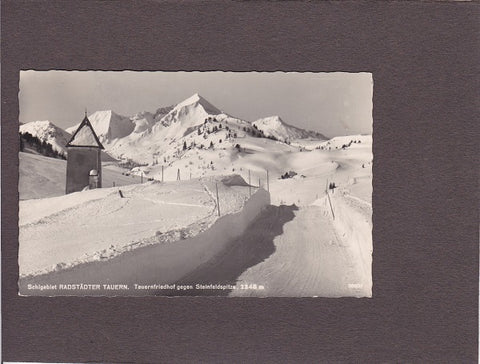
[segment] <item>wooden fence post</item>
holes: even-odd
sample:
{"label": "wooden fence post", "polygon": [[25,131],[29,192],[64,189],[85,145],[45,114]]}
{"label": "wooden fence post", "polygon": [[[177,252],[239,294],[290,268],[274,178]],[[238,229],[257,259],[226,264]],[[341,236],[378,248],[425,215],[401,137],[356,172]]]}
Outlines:
{"label": "wooden fence post", "polygon": [[267,186],[267,190],[269,193],[269,173],[268,169],[266,170],[267,174],[266,176]]}
{"label": "wooden fence post", "polygon": [[220,216],[220,207],[219,202],[218,187],[218,183],[216,183],[216,192],[217,206],[218,216]]}

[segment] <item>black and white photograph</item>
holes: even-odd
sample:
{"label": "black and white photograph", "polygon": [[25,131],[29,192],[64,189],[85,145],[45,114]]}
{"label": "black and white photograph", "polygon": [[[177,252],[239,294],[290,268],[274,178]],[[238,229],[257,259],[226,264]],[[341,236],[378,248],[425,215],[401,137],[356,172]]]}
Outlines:
{"label": "black and white photograph", "polygon": [[372,185],[373,79],[371,73],[317,72],[227,72],[41,71],[20,71],[19,114],[19,294],[25,296],[216,296],[243,297],[372,297]]}

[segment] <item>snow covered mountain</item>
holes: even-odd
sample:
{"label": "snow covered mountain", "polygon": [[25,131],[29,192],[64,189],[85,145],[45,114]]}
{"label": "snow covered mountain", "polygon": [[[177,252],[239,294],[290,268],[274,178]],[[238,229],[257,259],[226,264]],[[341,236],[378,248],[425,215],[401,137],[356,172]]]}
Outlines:
{"label": "snow covered mountain", "polygon": [[[268,148],[279,149],[278,143],[287,143],[300,140],[311,140],[322,141],[327,139],[321,133],[301,129],[287,124],[278,116],[270,117],[251,122],[233,117],[226,114],[197,93],[173,106],[162,107],[153,112],[143,111],[129,117],[120,115],[112,110],[97,111],[88,117],[100,141],[109,155],[119,159],[129,160],[141,165],[171,164],[183,159],[189,159],[194,151],[203,150],[202,155],[207,150],[224,150],[223,154],[235,159],[240,147],[259,149]],[[71,135],[75,132],[79,124],[66,129],[64,139],[58,141],[57,146],[65,150],[64,146]]]}
{"label": "snow covered mountain", "polygon": [[[182,137],[188,129],[203,123],[205,118],[212,115],[221,114],[221,111],[216,108],[198,94],[194,94],[194,95],[181,102],[178,104],[157,122],[153,129],[153,133],[159,133],[174,139]],[[168,128],[168,132],[164,133],[165,128]]]}
{"label": "snow covered mountain", "polygon": [[292,126],[286,123],[278,116],[273,116],[265,118],[259,119],[252,123],[257,129],[263,131],[264,135],[268,137],[273,137],[281,141],[289,141],[297,139],[321,139],[326,140],[327,138],[320,133],[313,131],[309,131]]}
{"label": "snow covered mountain", "polygon": [[[158,109],[154,114],[147,112],[139,113],[129,119],[134,129],[127,135],[120,138],[106,138],[100,139],[109,154],[118,158],[125,159],[130,159],[140,164],[151,163],[156,159],[165,160],[170,156],[179,156],[179,151],[184,149],[185,142],[190,146],[195,140],[199,145],[203,142],[205,149],[213,139],[208,137],[210,133],[217,133],[221,127],[219,121],[228,119],[238,124],[238,129],[247,126],[251,128],[251,123],[233,118],[224,113],[198,94],[195,94],[176,105]],[[226,128],[222,133],[224,140],[227,136]],[[93,128],[97,130],[96,124],[92,121]],[[99,130],[101,136],[105,128]],[[112,119],[111,126],[117,121]],[[192,139],[194,130],[196,137]]]}
{"label": "snow covered mountain", "polygon": [[[116,114],[113,110],[105,110],[103,111],[98,111],[92,114],[88,117],[99,139],[102,143],[111,141],[115,139],[123,138],[127,136],[135,130],[136,124],[130,118]],[[75,132],[79,125],[78,124],[65,130],[71,134]]]}
{"label": "snow covered mountain", "polygon": [[109,116],[117,114],[102,112],[103,119],[94,114],[89,118],[102,143],[110,154],[118,158],[130,159],[140,164],[149,164],[159,160],[163,163],[182,157],[187,150],[204,148],[217,147],[223,142],[221,146],[223,150],[234,150],[238,142],[258,138],[267,138],[285,142],[302,139],[326,140],[325,136],[317,132],[307,131],[287,124],[277,116],[258,120],[253,123],[230,116],[196,93],[174,106],[157,109],[156,113],[142,112],[130,118],[114,118]]}
{"label": "snow covered mountain", "polygon": [[57,126],[48,120],[42,121],[34,121],[22,124],[20,124],[19,130],[21,134],[28,133],[51,145],[54,150],[61,153],[66,153],[66,148],[65,146],[70,138],[71,138],[71,134]]}

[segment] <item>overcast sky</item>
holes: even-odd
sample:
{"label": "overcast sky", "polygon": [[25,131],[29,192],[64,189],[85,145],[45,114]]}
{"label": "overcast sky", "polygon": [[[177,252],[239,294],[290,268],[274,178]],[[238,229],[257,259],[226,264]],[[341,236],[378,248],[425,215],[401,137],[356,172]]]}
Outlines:
{"label": "overcast sky", "polygon": [[20,122],[28,122],[38,120],[49,120],[64,129],[78,123],[82,120],[86,108],[89,114],[99,110],[113,110],[120,115],[131,116],[141,111],[154,112],[157,108],[176,104],[197,92],[215,106],[226,113],[239,118],[250,121],[269,116],[278,115],[287,123],[306,129],[319,131],[329,137],[362,133],[372,134],[372,103],[373,81],[371,73],[343,73],[225,72],[141,72],[125,71],[121,72],[105,71],[22,71],[20,75]]}

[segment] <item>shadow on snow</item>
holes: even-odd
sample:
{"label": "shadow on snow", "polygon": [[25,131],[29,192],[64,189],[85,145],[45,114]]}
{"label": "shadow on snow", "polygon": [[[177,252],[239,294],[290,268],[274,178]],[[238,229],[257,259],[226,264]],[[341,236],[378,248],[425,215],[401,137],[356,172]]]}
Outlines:
{"label": "shadow on snow", "polygon": [[[269,205],[257,217],[247,228],[243,235],[230,241],[225,250],[210,260],[176,282],[177,285],[189,285],[195,287],[196,284],[228,284],[235,285],[237,278],[250,267],[254,266],[260,263],[270,256],[275,251],[274,238],[282,234],[284,225],[295,217],[294,211],[298,210],[298,207],[294,205],[288,206],[284,205],[278,206]],[[201,290],[190,289],[185,291],[178,290],[172,291],[164,291],[155,292],[156,295],[167,296],[227,296],[232,290],[207,289]]]}

